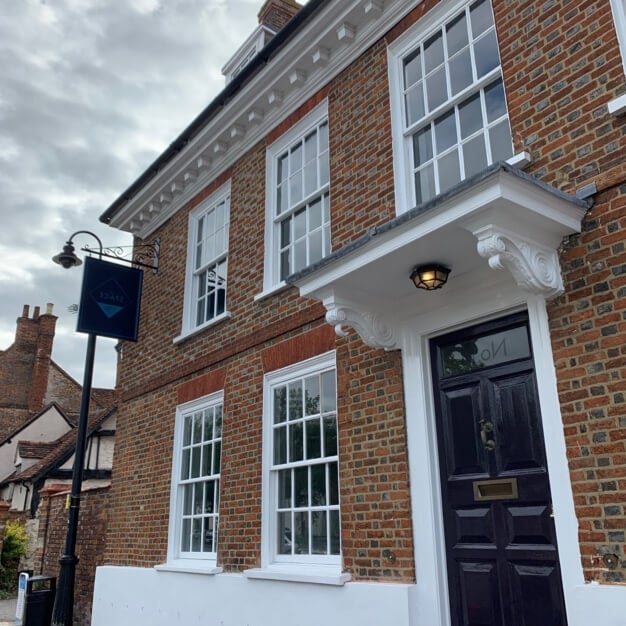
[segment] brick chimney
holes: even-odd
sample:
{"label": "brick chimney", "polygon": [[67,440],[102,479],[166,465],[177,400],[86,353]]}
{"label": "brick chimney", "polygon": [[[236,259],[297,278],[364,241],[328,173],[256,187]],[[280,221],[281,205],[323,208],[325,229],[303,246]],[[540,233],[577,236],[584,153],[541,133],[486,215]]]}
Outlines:
{"label": "brick chimney", "polygon": [[258,14],[259,23],[267,26],[277,33],[303,6],[294,0],[266,0]]}
{"label": "brick chimney", "polygon": [[[45,314],[41,315],[39,307],[35,307],[32,321],[35,325],[36,331],[35,344],[33,345],[34,359],[29,400],[29,411],[38,412],[43,408],[47,390],[52,350],[55,333],[56,322],[58,318],[52,314],[53,304],[47,302]],[[18,321],[18,334],[19,332],[19,319]],[[27,307],[25,307],[27,315]]]}

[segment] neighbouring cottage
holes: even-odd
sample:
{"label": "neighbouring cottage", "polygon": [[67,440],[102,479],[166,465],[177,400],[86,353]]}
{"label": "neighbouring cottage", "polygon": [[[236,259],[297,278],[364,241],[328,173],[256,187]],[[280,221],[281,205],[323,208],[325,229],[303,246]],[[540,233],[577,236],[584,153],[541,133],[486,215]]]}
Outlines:
{"label": "neighbouring cottage", "polygon": [[[69,491],[76,444],[76,431],[83,388],[51,358],[57,317],[53,315],[53,305],[48,303],[45,313],[40,314],[40,307],[35,307],[31,318],[29,305],[24,306],[22,314],[17,320],[15,339],[12,345],[0,352],[0,498],[8,507],[8,515],[25,523],[30,538],[28,555],[21,560],[21,567],[39,573],[43,571],[45,556],[52,567],[46,574],[57,574],[60,552],[46,555],[45,542],[40,541],[40,492],[47,488]],[[111,389],[92,388],[83,487],[87,489],[106,488],[110,484],[115,434],[115,391]],[[84,571],[95,571],[95,562],[85,559],[81,566]],[[63,512],[65,521],[59,525],[64,529],[67,524],[67,513]],[[103,538],[104,530],[98,526],[98,532]],[[78,553],[82,549],[79,540]]]}
{"label": "neighbouring cottage", "polygon": [[134,234],[138,243],[160,240],[160,272],[145,275],[139,342],[121,344],[117,433],[105,565],[97,570],[92,626],[207,624],[230,626],[394,625],[623,626],[626,601],[626,341],[626,21],[624,0],[552,0],[548,2],[469,0],[311,0],[302,7],[290,0],[268,0],[261,9],[259,27],[224,68],[228,84],[142,176],[105,211],[101,221]]}

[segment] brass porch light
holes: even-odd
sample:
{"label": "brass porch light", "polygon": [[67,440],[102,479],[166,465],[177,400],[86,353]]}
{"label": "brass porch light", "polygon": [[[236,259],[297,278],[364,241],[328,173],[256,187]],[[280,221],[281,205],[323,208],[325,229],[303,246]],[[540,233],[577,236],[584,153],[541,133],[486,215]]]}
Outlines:
{"label": "brass porch light", "polygon": [[443,265],[433,263],[415,267],[410,276],[411,280],[417,288],[429,291],[435,290],[441,288],[447,282],[449,274],[451,270]]}

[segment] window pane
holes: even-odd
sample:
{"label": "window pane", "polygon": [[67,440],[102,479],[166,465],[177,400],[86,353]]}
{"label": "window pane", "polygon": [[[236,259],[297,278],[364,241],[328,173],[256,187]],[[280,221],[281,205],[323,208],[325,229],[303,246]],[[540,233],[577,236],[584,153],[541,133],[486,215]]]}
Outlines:
{"label": "window pane", "polygon": [[294,266],[293,271],[299,271],[307,266],[307,257],[306,253],[307,249],[307,244],[306,239],[296,242],[294,249]]}
{"label": "window pane", "polygon": [[482,110],[480,100],[480,94],[476,94],[464,102],[459,107],[459,115],[461,134],[461,138],[466,138],[483,127]]}
{"label": "window pane", "polygon": [[281,185],[280,184],[287,180],[288,176],[288,158],[287,154],[283,154],[278,160],[277,165],[277,184]]}
{"label": "window pane", "polygon": [[290,150],[291,163],[291,174],[295,173],[302,168],[302,145],[300,142]]}
{"label": "window pane", "polygon": [[289,402],[289,420],[293,420],[301,418],[303,415],[302,408],[302,382],[300,381],[290,382],[288,386]]}
{"label": "window pane", "polygon": [[296,204],[302,200],[303,196],[302,176],[302,172],[300,169],[297,173],[290,178],[290,205],[292,206]]}
{"label": "window pane", "polygon": [[318,374],[305,379],[304,382],[305,404],[305,415],[313,415],[319,413],[320,409],[320,379]]}
{"label": "window pane", "polygon": [[305,209],[303,209],[294,214],[294,239],[296,240],[302,238],[306,233],[306,213]]}
{"label": "window pane", "polygon": [[304,164],[308,163],[316,159],[317,155],[317,131],[313,131],[313,132],[306,136],[304,142]]}
{"label": "window pane", "polygon": [[408,91],[405,96],[406,107],[407,123],[409,126],[418,121],[425,115],[424,96],[423,92],[424,86],[422,82],[421,82],[415,86]]}
{"label": "window pane", "polygon": [[298,422],[289,426],[289,462],[299,461],[303,459],[303,426],[302,422]]}
{"label": "window pane", "polygon": [[215,481],[209,481],[206,483],[205,496],[204,513],[215,513]]}
{"label": "window pane", "polygon": [[283,464],[287,462],[287,439],[286,435],[287,433],[286,428],[282,427],[274,429],[274,464]]}
{"label": "window pane", "polygon": [[190,458],[190,449],[183,449],[181,465],[181,480],[185,480],[189,478],[190,466],[189,468]]}
{"label": "window pane", "polygon": [[491,31],[474,44],[474,48],[477,77],[480,78],[499,65],[499,56],[495,31]]}
{"label": "window pane", "polygon": [[312,554],[327,554],[327,528],[326,511],[313,511],[311,514],[311,518]]}
{"label": "window pane", "polygon": [[195,478],[199,477],[200,473],[201,448],[199,446],[192,448],[191,473],[191,478]]}
{"label": "window pane", "polygon": [[318,130],[319,140],[319,150],[320,154],[328,150],[329,145],[328,142],[328,123],[326,122],[319,126]]}
{"label": "window pane", "polygon": [[443,40],[441,32],[438,32],[425,42],[424,47],[425,73],[428,73],[443,63],[444,59]]}
{"label": "window pane", "polygon": [[322,402],[321,409],[324,413],[336,410],[336,378],[335,369],[321,373]]}
{"label": "window pane", "polygon": [[202,423],[203,417],[202,413],[196,413],[193,417],[193,443],[200,443],[202,440]]}
{"label": "window pane", "polygon": [[422,169],[415,174],[416,194],[416,204],[418,205],[429,200],[434,197],[436,193],[434,177],[434,170],[432,164]]}
{"label": "window pane", "polygon": [[340,554],[340,528],[339,511],[335,510],[329,511],[330,543],[330,553],[336,555]]}
{"label": "window pane", "polygon": [[311,506],[324,506],[327,504],[326,499],[326,464],[319,464],[311,466]]}
{"label": "window pane", "polygon": [[328,464],[329,476],[329,492],[328,496],[330,505],[337,505],[339,502],[338,475],[338,470],[336,462]]}
{"label": "window pane", "polygon": [[455,95],[473,83],[471,57],[469,48],[464,49],[464,51],[458,54],[450,60],[449,67],[451,90],[452,95]]}
{"label": "window pane", "polygon": [[321,455],[321,442],[320,423],[319,419],[306,421],[306,458],[309,459],[319,458]]}
{"label": "window pane", "polygon": [[193,484],[188,484],[183,486],[183,515],[191,515],[192,511]]}
{"label": "window pane", "polygon": [[193,514],[199,514],[203,511],[204,501],[204,483],[196,483],[194,486]]}
{"label": "window pane", "polygon": [[505,120],[489,130],[492,158],[492,162],[509,159],[512,155],[512,145],[511,134],[508,120]]}
{"label": "window pane", "polygon": [[404,82],[405,88],[408,88],[417,82],[422,78],[421,57],[420,49],[407,56],[404,61]]}
{"label": "window pane", "polygon": [[221,442],[217,441],[214,445],[213,456],[213,474],[220,474],[221,464]]}
{"label": "window pane", "polygon": [[278,471],[278,508],[287,508],[291,507],[292,500],[291,493],[291,480],[292,470],[289,469]]}
{"label": "window pane", "polygon": [[435,129],[436,147],[437,153],[439,154],[457,143],[457,134],[454,110],[451,111],[436,119],[434,125]]}
{"label": "window pane", "polygon": [[291,218],[287,218],[282,221],[280,226],[281,234],[281,238],[280,247],[283,248],[290,244],[291,238]]}
{"label": "window pane", "polygon": [[274,423],[280,423],[286,421],[287,417],[286,398],[286,387],[278,387],[274,389]]}
{"label": "window pane", "polygon": [[319,183],[320,187],[328,184],[329,180],[329,163],[328,152],[320,157],[319,167],[320,171],[320,181]]}
{"label": "window pane", "polygon": [[322,223],[322,201],[321,197],[315,200],[310,204],[308,208],[309,224],[309,231],[312,231],[320,227]]}
{"label": "window pane", "polygon": [[184,519],[182,524],[181,537],[181,551],[186,552],[190,552],[191,519]]}
{"label": "window pane", "polygon": [[488,121],[491,122],[506,114],[507,110],[503,84],[501,80],[499,80],[485,88],[485,101]]}
{"label": "window pane", "polygon": [[203,428],[204,434],[203,438],[205,442],[213,438],[213,409],[209,409],[204,411],[203,417],[204,421]]}
{"label": "window pane", "polygon": [[294,517],[295,534],[294,551],[295,554],[310,554],[309,545],[309,532],[308,519],[309,515],[308,512],[295,512]]}
{"label": "window pane", "polygon": [[183,433],[183,445],[188,446],[191,442],[191,432],[192,416],[185,416],[184,420]]}
{"label": "window pane", "polygon": [[277,514],[278,553],[281,554],[292,554],[292,531],[291,512],[282,512]]}
{"label": "window pane", "polygon": [[305,507],[309,506],[308,475],[308,467],[299,467],[294,469],[294,494],[295,500],[294,507]]}
{"label": "window pane", "polygon": [[463,145],[463,152],[465,172],[465,178],[470,177],[484,170],[487,166],[487,157],[486,153],[484,135],[480,134]]}
{"label": "window pane", "polygon": [[203,552],[215,552],[214,543],[215,538],[214,535],[214,518],[205,518],[204,523],[204,537]]}
{"label": "window pane", "polygon": [[475,38],[483,32],[493,25],[493,20],[491,8],[489,4],[486,0],[479,0],[479,2],[474,3],[470,9],[470,14],[473,38]]}
{"label": "window pane", "polygon": [[207,476],[211,475],[212,461],[212,446],[213,445],[209,444],[202,447],[202,467],[201,476]]}
{"label": "window pane", "polygon": [[318,188],[317,179],[317,161],[313,161],[308,163],[305,167],[304,174],[304,197],[308,196],[314,192]]}
{"label": "window pane", "polygon": [[337,455],[337,428],[336,417],[324,417],[324,452],[325,456],[333,456]]}
{"label": "window pane", "polygon": [[428,110],[431,111],[443,103],[448,99],[446,81],[445,68],[442,67],[426,79],[426,87],[428,106]]}
{"label": "window pane", "polygon": [[215,421],[214,434],[215,438],[220,438],[222,434],[222,430],[223,412],[222,405],[215,406]]}
{"label": "window pane", "polygon": [[460,173],[458,153],[456,149],[450,153],[438,160],[440,187],[440,193],[451,188],[461,180]]}
{"label": "window pane", "polygon": [[201,550],[202,540],[202,518],[192,518],[192,531],[191,552],[198,552]]}
{"label": "window pane", "polygon": [[280,262],[280,277],[282,281],[291,273],[290,262],[290,250],[288,249],[281,253]]}
{"label": "window pane", "polygon": [[413,144],[415,163],[416,167],[431,159],[433,155],[432,136],[431,126],[429,125],[417,133],[413,137]]}
{"label": "window pane", "polygon": [[462,12],[459,16],[448,23],[446,27],[446,37],[448,56],[449,58],[468,44],[467,24],[465,12]]}

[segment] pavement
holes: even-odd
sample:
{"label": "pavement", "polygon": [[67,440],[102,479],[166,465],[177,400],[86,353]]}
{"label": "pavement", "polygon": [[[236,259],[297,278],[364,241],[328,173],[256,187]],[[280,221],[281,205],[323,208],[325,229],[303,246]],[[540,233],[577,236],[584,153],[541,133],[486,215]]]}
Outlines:
{"label": "pavement", "polygon": [[0,600],[0,626],[15,626],[15,618],[17,599],[13,597],[13,599],[4,600]]}

